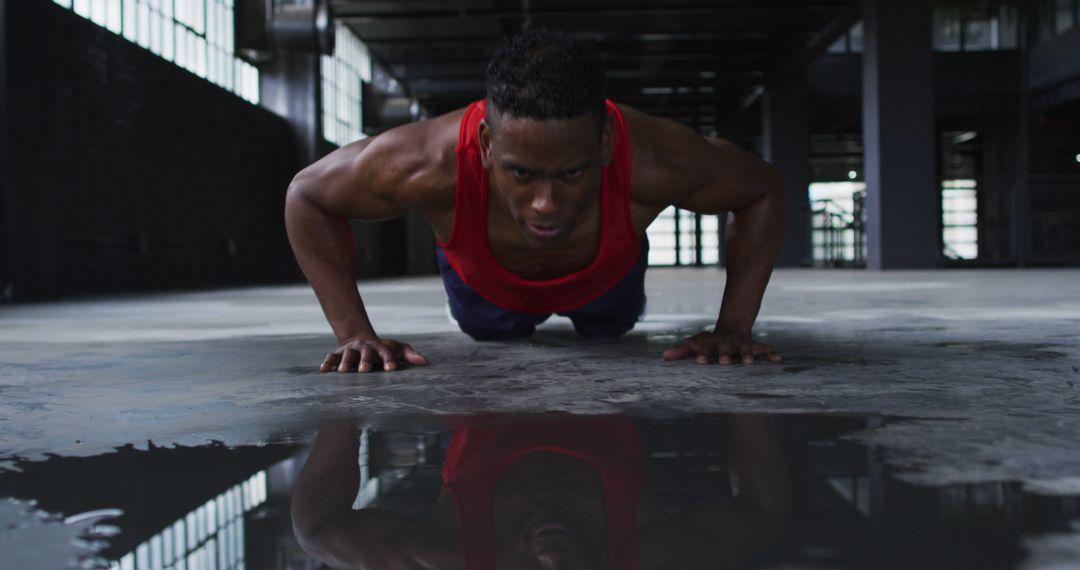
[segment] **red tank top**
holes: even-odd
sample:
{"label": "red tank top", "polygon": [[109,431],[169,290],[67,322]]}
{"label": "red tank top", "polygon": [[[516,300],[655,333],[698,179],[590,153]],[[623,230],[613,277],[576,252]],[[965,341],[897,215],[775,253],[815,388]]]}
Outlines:
{"label": "red tank top", "polygon": [[602,171],[600,239],[597,255],[587,268],[551,280],[528,280],[513,274],[498,263],[492,252],[488,238],[488,173],[481,163],[478,124],[485,115],[486,100],[479,100],[468,107],[462,120],[456,149],[458,165],[454,224],[449,242],[440,243],[450,264],[465,283],[490,302],[510,311],[543,314],[565,312],[582,306],[596,299],[616,285],[634,266],[641,252],[641,240],[635,233],[630,210],[631,148],[624,118],[614,103],[607,101],[607,111],[616,125],[612,161]]}
{"label": "red tank top", "polygon": [[646,450],[640,434],[632,422],[624,418],[586,418],[569,420],[550,420],[512,425],[494,425],[471,428],[455,433],[445,458],[443,469],[444,483],[454,497],[459,510],[465,570],[494,570],[493,495],[496,482],[516,460],[531,452],[552,452],[564,454],[589,463],[602,478],[604,497],[608,568],[623,570],[637,570],[637,546],[636,533],[638,500],[645,485]]}

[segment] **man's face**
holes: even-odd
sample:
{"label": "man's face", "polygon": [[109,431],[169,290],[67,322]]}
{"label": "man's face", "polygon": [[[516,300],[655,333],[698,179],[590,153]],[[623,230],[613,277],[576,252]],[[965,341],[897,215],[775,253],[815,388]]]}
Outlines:
{"label": "man's face", "polygon": [[598,127],[592,112],[572,119],[542,121],[502,114],[493,108],[489,113],[490,125],[487,120],[481,122],[479,134],[484,166],[489,172],[489,181],[528,241],[538,248],[561,243],[581,221],[581,216],[595,200],[601,186],[601,170],[611,159],[613,127],[609,118],[601,131]]}
{"label": "man's face", "polygon": [[500,570],[602,570],[606,565],[606,540],[603,484],[599,474],[589,465],[580,460],[556,453],[534,452],[523,456],[505,472],[496,485],[493,500],[493,545],[496,568]]}

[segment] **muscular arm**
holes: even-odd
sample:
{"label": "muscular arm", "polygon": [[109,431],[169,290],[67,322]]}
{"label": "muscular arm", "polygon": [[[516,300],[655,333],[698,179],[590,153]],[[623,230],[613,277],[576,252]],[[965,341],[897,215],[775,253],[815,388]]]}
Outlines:
{"label": "muscular arm", "polygon": [[767,417],[751,415],[732,415],[728,417],[729,441],[726,453],[732,486],[732,498],[714,498],[682,513],[661,516],[648,521],[641,528],[641,568],[645,570],[677,567],[686,570],[740,567],[746,560],[779,538],[787,526],[791,500],[790,482],[786,464]]}
{"label": "muscular arm", "polygon": [[359,488],[359,469],[358,460],[359,432],[352,424],[338,423],[320,429],[314,448],[299,476],[292,499],[292,518],[294,533],[302,548],[308,553],[333,568],[384,568],[391,559],[397,561],[393,548],[395,535],[399,534],[408,524],[406,519],[388,511],[377,509],[352,510],[352,506]]}
{"label": "muscular arm", "polygon": [[392,198],[375,167],[380,145],[370,148],[377,139],[367,139],[341,148],[300,172],[291,183],[286,196],[285,220],[290,243],[302,270],[316,293],[326,317],[339,342],[358,334],[375,334],[355,284],[356,262],[354,245],[348,219],[376,220],[396,217],[405,213],[405,209]]}
{"label": "muscular arm", "polygon": [[716,327],[730,327],[748,335],[756,319],[767,284],[784,238],[786,205],[782,183],[772,166],[727,141],[710,137],[709,141],[726,157],[725,163],[742,166],[733,168],[736,173],[732,180],[716,179],[690,195],[684,202],[686,208],[692,210],[714,210],[716,205],[723,202],[722,196],[726,184],[740,184],[746,194],[729,208],[732,215],[726,227],[725,238],[725,251],[727,282]]}
{"label": "muscular arm", "polygon": [[786,463],[774,436],[767,417],[758,415],[736,415],[728,416],[730,440],[728,464],[734,493],[733,499],[714,501],[703,505],[686,514],[690,521],[714,539],[710,544],[730,563],[738,565],[780,537],[786,527],[791,503],[790,480]]}
{"label": "muscular arm", "polygon": [[[356,286],[356,257],[348,219],[374,221],[393,218],[414,210],[429,214],[443,208],[453,208],[453,145],[456,120],[453,114],[421,123],[411,124],[341,148],[300,172],[291,183],[286,198],[285,219],[289,240],[300,266],[320,301],[324,314],[340,344],[355,341],[369,342],[378,338]],[[329,355],[321,370],[340,361],[341,369],[356,369],[355,358],[361,358],[361,372],[366,362],[359,346],[355,355],[344,349],[335,361]],[[372,346],[388,370],[394,368],[396,346]],[[405,358],[419,364],[421,359],[411,358],[407,352]]]}
{"label": "muscular arm", "polygon": [[[732,213],[725,235],[727,279],[715,330],[737,340],[723,341],[736,344],[728,353],[742,356],[744,362],[751,362],[758,347],[751,347],[751,331],[783,239],[785,224],[785,199],[781,179],[769,164],[726,140],[704,137],[681,125],[635,112],[627,112],[632,129],[635,156],[634,189],[635,201],[658,212],[669,204],[703,214]],[[701,350],[674,350],[664,354],[666,358],[680,358],[697,353],[700,362],[715,356],[718,349],[721,362],[731,362],[723,347],[710,350],[702,345]],[[763,353],[775,360],[779,360],[770,347],[762,347]]]}

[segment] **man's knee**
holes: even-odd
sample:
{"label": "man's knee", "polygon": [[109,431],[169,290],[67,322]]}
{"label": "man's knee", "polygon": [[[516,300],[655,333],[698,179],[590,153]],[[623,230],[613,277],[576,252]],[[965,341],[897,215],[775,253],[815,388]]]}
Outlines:
{"label": "man's knee", "polygon": [[449,307],[451,316],[458,325],[460,329],[475,340],[482,341],[490,341],[509,340],[531,336],[535,331],[536,325],[545,320],[548,316],[509,312],[496,307],[478,303],[467,306],[451,301]]}

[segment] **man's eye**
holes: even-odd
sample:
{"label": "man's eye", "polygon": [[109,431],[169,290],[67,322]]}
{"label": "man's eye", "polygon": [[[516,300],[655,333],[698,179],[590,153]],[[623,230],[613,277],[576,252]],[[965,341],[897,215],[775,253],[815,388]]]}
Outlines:
{"label": "man's eye", "polygon": [[583,170],[579,168],[568,170],[563,172],[563,177],[572,179],[573,178],[578,178],[583,174]]}
{"label": "man's eye", "polygon": [[531,175],[530,171],[522,169],[513,169],[514,175],[518,178],[527,178]]}

